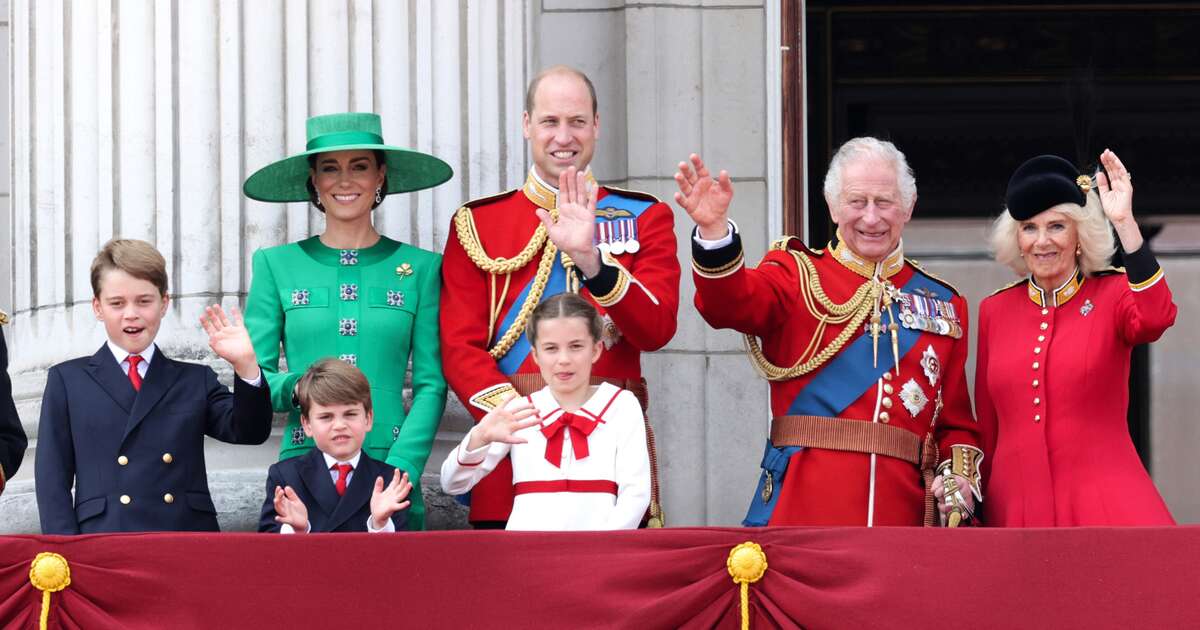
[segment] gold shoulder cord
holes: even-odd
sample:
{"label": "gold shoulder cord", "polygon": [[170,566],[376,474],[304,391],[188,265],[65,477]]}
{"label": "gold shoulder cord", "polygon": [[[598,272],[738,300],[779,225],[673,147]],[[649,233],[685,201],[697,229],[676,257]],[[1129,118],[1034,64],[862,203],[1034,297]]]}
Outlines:
{"label": "gold shoulder cord", "polygon": [[[818,368],[839,352],[854,333],[872,313],[874,305],[881,295],[883,284],[873,281],[864,282],[849,300],[840,304],[833,302],[824,292],[816,269],[807,255],[801,252],[791,251],[799,270],[801,294],[808,312],[819,322],[808,346],[793,365],[786,368],[773,364],[764,356],[757,338],[751,335],[745,335],[745,343],[753,365],[760,374],[769,381],[782,381],[802,376]],[[827,326],[840,324],[850,321],[834,340],[820,351],[816,350]]]}
{"label": "gold shoulder cord", "polygon": [[[558,252],[557,247],[549,241],[545,226],[539,224],[529,242],[516,256],[510,259],[489,257],[482,247],[472,215],[468,208],[462,207],[456,213],[454,219],[458,239],[468,256],[476,266],[490,275],[490,310],[488,340],[493,337],[500,310],[510,286],[511,274],[529,263],[540,248],[544,248],[531,289],[512,324],[496,344],[487,352],[495,359],[502,357],[509,351],[524,329],[530,313],[540,302],[550,275],[554,259]],[[497,275],[505,275],[504,286],[500,296],[496,299],[495,283]],[[552,210],[551,215],[557,219],[557,210]]]}

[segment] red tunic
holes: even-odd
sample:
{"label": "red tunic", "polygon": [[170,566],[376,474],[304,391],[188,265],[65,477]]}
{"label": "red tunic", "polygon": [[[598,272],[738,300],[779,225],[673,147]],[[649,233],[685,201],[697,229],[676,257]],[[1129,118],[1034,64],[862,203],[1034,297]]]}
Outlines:
{"label": "red tunic", "polygon": [[976,407],[984,440],[985,524],[999,526],[1088,526],[1167,525],[1175,523],[1135,452],[1127,427],[1128,385],[1131,347],[1156,340],[1174,321],[1177,309],[1157,263],[1144,247],[1126,258],[1130,274],[1110,273],[1088,278],[1078,275],[1048,297],[1031,281],[1019,283],[987,298],[981,304],[976,379]]}
{"label": "red tunic", "polygon": [[[659,349],[670,340],[676,331],[680,274],[671,208],[650,195],[605,187],[600,189],[597,209],[598,237],[637,242],[637,252],[606,256],[602,271],[579,289],[613,323],[605,337],[605,351],[592,369],[593,376],[621,379],[641,378],[640,353]],[[506,275],[489,273],[475,264],[462,245],[454,223],[444,251],[440,322],[443,364],[447,382],[477,421],[509,390],[509,374],[540,373],[522,339],[505,355],[496,360],[487,352],[522,305],[525,288],[533,282],[544,249],[540,247],[530,262],[507,276],[510,284],[503,300]],[[466,204],[483,250],[489,258],[514,258],[530,241],[540,223],[534,210],[555,208],[555,192],[531,174],[524,188]],[[511,466],[507,459],[471,490],[471,521],[506,521],[513,505]],[[562,290],[561,279],[568,276],[556,258],[556,267],[542,300]],[[489,338],[491,300],[500,301],[497,320]]]}
{"label": "red tunic", "polygon": [[[813,372],[788,380],[770,382],[772,415],[815,415],[887,423],[907,429],[922,437],[930,432],[939,395],[943,406],[932,428],[941,460],[949,458],[952,444],[974,447],[978,442],[963,369],[967,354],[967,304],[950,286],[925,274],[903,258],[899,250],[882,263],[880,274],[897,287],[920,287],[928,297],[953,305],[961,335],[908,331],[915,341],[902,349],[897,376],[891,341],[886,331],[879,339],[877,364],[869,350],[871,339],[864,329],[855,331],[840,352]],[[791,455],[769,525],[922,525],[924,513],[924,486],[918,467],[906,461],[885,456],[809,447]],[[777,366],[792,366],[809,346],[819,321],[805,307],[798,263],[787,249],[806,251],[794,238],[785,250],[772,249],[755,270],[742,266],[740,241],[714,251],[693,247],[697,309],[714,328],[731,328],[760,338],[765,357]],[[874,265],[853,257],[847,248],[833,243],[828,251],[806,252],[816,269],[824,292],[835,303],[846,302],[875,272]],[[844,325],[828,325],[817,347],[827,347],[843,330]],[[813,393],[823,386],[811,387],[819,378],[839,393]]]}

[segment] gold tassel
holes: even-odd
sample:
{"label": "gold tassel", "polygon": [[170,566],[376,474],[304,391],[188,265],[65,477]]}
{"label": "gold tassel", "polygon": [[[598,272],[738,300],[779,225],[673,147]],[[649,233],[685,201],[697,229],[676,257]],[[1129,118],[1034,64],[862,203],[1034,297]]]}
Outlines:
{"label": "gold tassel", "polygon": [[748,593],[748,585],[760,581],[768,567],[766,556],[760,545],[747,541],[736,546],[730,551],[727,560],[727,569],[735,584],[739,584],[741,625],[742,630],[749,630],[750,624]]}
{"label": "gold tassel", "polygon": [[39,620],[39,630],[47,630],[50,605],[51,593],[63,590],[71,583],[69,565],[65,558],[59,554],[48,552],[42,552],[37,555],[31,564],[30,573],[30,583],[36,588],[42,591],[42,602]]}

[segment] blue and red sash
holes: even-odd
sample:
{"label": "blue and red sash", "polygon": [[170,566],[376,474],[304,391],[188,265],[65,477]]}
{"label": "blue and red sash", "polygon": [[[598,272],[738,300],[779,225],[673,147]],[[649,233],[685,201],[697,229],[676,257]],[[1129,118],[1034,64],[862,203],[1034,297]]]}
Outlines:
{"label": "blue and red sash", "polygon": [[[629,218],[635,220],[654,203],[641,199],[628,197],[609,191],[597,204],[596,221],[600,223],[609,223]],[[518,339],[505,355],[497,360],[497,366],[505,376],[515,375],[532,350],[523,330]],[[536,275],[522,288],[497,328],[490,344],[494,346],[511,326],[530,291]],[[567,272],[562,265],[561,253],[556,258],[552,266],[550,275],[540,301],[544,301],[566,290]]]}
{"label": "blue and red sash", "polygon": [[[531,352],[531,346],[522,330],[517,340],[507,353],[497,360],[497,366],[506,377],[515,374]],[[516,297],[508,311],[496,329],[492,343],[493,347],[512,325],[531,290],[536,277],[536,273]],[[553,262],[548,280],[539,302],[543,302],[553,296],[566,291],[566,271],[562,263],[561,251]]]}
{"label": "blue and red sash", "polygon": [[[787,410],[787,415],[808,415],[836,417],[856,401],[888,371],[895,368],[895,359],[891,350],[890,333],[880,335],[878,365],[873,365],[874,341],[870,335],[863,333],[839,352],[834,359],[826,363],[796,396]],[[761,466],[763,470],[743,525],[748,526],[767,526],[776,505],[791,456],[803,448],[794,446],[778,448],[768,438]],[[927,295],[947,294],[947,301],[953,294],[945,286],[917,271],[900,290],[905,293],[928,291]],[[917,343],[923,332],[900,326],[898,332],[899,357],[904,357]],[[774,491],[764,494],[764,489],[770,482]]]}

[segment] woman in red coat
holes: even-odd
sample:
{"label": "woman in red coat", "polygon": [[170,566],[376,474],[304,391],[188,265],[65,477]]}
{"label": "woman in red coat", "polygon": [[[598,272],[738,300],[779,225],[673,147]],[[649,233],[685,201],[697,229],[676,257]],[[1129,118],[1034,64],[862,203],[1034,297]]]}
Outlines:
{"label": "woman in red coat", "polygon": [[[998,261],[1029,277],[984,299],[980,307],[975,399],[983,442],[984,520],[988,525],[1038,527],[1063,526],[1171,525],[1175,522],[1137,456],[1126,425],[1131,347],[1157,340],[1175,320],[1177,310],[1159,264],[1144,243],[1132,213],[1132,177],[1115,154],[1107,150],[1100,157],[1105,170],[1092,178],[1080,174],[1066,159],[1039,155],[1016,169],[1006,193],[1007,209],[993,225],[992,246]],[[1126,271],[1107,267],[1115,248],[1112,225],[1125,253]]]}

